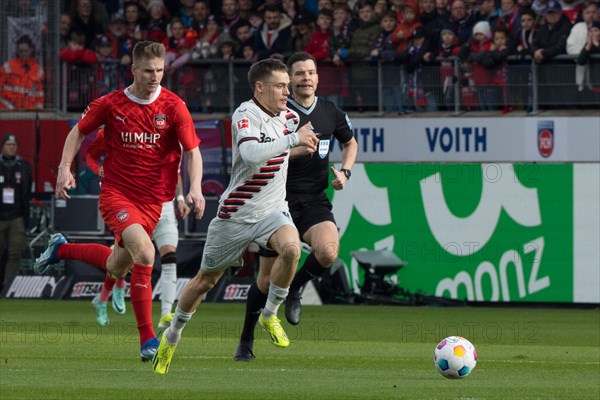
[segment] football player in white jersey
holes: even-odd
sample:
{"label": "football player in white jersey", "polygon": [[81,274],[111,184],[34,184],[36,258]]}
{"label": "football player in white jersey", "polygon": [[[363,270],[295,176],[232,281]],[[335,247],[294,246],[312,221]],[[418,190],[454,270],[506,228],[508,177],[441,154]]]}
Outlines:
{"label": "football player in white jersey", "polygon": [[[332,187],[336,190],[343,190],[351,174],[351,169],[355,161],[358,147],[347,115],[331,102],[315,96],[319,80],[316,60],[307,52],[297,52],[290,56],[287,62],[291,81],[292,92],[287,106],[299,114],[301,124],[309,121],[319,140],[318,152],[314,153],[301,147],[294,148],[291,152],[286,184],[286,194],[291,216],[303,242],[311,245],[311,252],[295,275],[285,302],[285,315],[288,322],[293,325],[299,324],[301,315],[301,295],[304,285],[310,280],[323,274],[337,260],[339,249],[339,236],[331,204],[325,192],[329,185],[329,157],[330,143],[334,138],[343,146],[341,170],[331,169],[333,174]],[[247,297],[244,324],[234,359],[238,361],[252,361],[255,357],[253,352],[254,332],[261,311],[266,301],[272,267],[278,255],[271,250],[260,247],[260,269],[256,280],[249,288]]]}
{"label": "football player in white jersey", "polygon": [[241,264],[243,253],[251,242],[276,251],[278,255],[272,269],[267,302],[259,318],[259,323],[269,334],[274,345],[285,348],[290,344],[277,316],[278,309],[286,297],[300,257],[300,238],[291,218],[286,201],[286,179],[289,153],[292,147],[305,146],[314,153],[317,149],[318,138],[310,128],[310,121],[300,128],[298,114],[288,109],[287,104],[289,78],[286,65],[276,59],[266,59],[253,64],[247,77],[255,95],[252,99],[241,104],[232,116],[232,156],[233,160],[231,182],[221,198],[218,214],[210,223],[199,272],[185,288],[178,303],[172,323],[161,337],[159,347],[153,360],[154,373],[166,374],[183,329],[199,305],[204,294],[213,288],[228,267]]}

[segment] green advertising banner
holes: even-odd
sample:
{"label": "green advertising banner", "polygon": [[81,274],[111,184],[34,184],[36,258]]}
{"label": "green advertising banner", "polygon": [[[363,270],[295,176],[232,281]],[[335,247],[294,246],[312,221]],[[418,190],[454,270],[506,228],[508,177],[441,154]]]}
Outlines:
{"label": "green advertising banner", "polygon": [[351,180],[345,190],[330,193],[341,238],[340,257],[348,267],[353,287],[361,286],[363,273],[351,256],[351,250],[389,250],[408,263],[395,277],[399,286],[412,292],[422,291],[426,294],[473,301],[526,302],[573,302],[573,164],[360,164],[355,166]]}

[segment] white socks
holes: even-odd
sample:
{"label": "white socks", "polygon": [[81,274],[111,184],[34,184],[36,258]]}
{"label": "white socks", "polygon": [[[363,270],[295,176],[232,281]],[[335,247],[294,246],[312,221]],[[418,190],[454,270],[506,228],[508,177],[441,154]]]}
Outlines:
{"label": "white socks", "polygon": [[272,315],[277,315],[278,308],[285,300],[289,292],[289,288],[282,288],[275,285],[271,281],[270,285],[266,304],[263,310],[263,317],[268,318]]}
{"label": "white socks", "polygon": [[161,294],[161,317],[172,312],[172,307],[175,300],[177,287],[177,267],[175,263],[166,263],[161,265],[162,271],[160,276]]}
{"label": "white socks", "polygon": [[169,328],[165,332],[166,338],[169,344],[173,345],[178,343],[181,337],[181,333],[186,324],[189,322],[193,314],[182,311],[178,306],[175,311],[174,316]]}

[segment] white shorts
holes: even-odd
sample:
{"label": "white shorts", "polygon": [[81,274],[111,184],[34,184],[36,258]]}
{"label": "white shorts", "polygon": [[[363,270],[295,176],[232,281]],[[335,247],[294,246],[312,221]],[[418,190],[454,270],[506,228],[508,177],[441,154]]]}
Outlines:
{"label": "white shorts", "polygon": [[173,201],[163,203],[161,215],[159,220],[154,230],[152,238],[158,249],[166,245],[177,247],[178,239],[178,223],[175,214]]}
{"label": "white shorts", "polygon": [[286,202],[285,206],[268,214],[262,221],[255,223],[242,223],[235,221],[221,219],[217,217],[212,220],[209,226],[201,263],[201,269],[210,272],[216,272],[224,270],[231,266],[239,266],[243,265],[242,255],[250,243],[254,242],[260,246],[268,248],[267,244],[272,234],[285,225],[295,226],[288,210]]}

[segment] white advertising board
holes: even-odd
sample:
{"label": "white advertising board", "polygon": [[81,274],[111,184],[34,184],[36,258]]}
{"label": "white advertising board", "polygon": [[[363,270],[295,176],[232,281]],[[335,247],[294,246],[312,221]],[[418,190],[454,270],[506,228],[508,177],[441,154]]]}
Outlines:
{"label": "white advertising board", "polygon": [[[396,118],[352,119],[351,123],[359,146],[357,158],[357,162],[600,162],[600,117],[462,118]],[[330,159],[333,163],[341,161],[341,145],[334,140],[331,148]]]}

